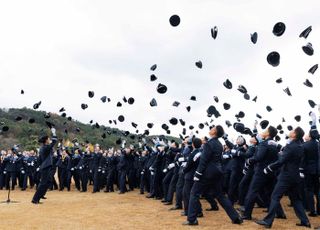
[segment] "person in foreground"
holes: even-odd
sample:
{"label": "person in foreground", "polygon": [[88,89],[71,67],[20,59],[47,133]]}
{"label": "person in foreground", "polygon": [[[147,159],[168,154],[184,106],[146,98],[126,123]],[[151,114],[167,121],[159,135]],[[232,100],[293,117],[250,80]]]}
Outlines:
{"label": "person in foreground", "polygon": [[222,126],[218,125],[210,129],[209,133],[210,137],[209,141],[203,146],[203,152],[200,157],[200,161],[194,176],[194,183],[191,190],[188,210],[187,217],[187,221],[182,224],[185,225],[198,225],[197,216],[201,209],[201,205],[199,200],[200,196],[203,192],[207,192],[207,194],[212,194],[218,201],[223,208],[226,212],[234,224],[240,224],[243,222],[240,216],[235,210],[232,205],[230,200],[223,194],[222,189],[222,179],[221,158],[223,151],[223,147],[219,140],[224,134],[224,130]]}
{"label": "person in foreground", "polygon": [[279,159],[275,162],[267,166],[264,170],[265,174],[271,173],[277,169],[281,168],[276,185],[271,196],[271,202],[269,207],[267,216],[265,216],[263,220],[256,221],[256,223],[265,227],[266,228],[271,228],[278,208],[282,208],[280,202],[282,197],[286,192],[288,195],[296,215],[299,219],[300,223],[295,224],[298,226],[311,227],[310,223],[306,215],[298,190],[300,179],[304,177],[303,171],[301,171],[300,165],[304,152],[302,143],[302,139],[304,135],[304,131],[299,127],[297,127],[289,133],[289,139],[288,143],[284,148],[279,154]]}
{"label": "person in foreground", "polygon": [[51,128],[52,137],[50,141],[49,136],[45,135],[40,138],[39,141],[42,145],[39,152],[39,166],[36,171],[40,171],[40,182],[34,195],[31,202],[34,204],[38,204],[40,203],[40,199],[46,199],[45,195],[49,187],[51,180],[51,174],[50,174],[53,164],[53,148],[57,141],[56,132],[55,128]]}

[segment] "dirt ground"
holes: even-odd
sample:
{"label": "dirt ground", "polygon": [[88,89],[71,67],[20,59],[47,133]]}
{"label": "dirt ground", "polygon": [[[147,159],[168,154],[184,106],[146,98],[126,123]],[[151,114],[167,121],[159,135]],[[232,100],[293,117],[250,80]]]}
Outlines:
{"label": "dirt ground", "polygon": [[[186,218],[180,216],[180,211],[168,211],[168,206],[162,205],[160,201],[146,199],[144,195],[140,195],[135,191],[122,195],[115,193],[99,193],[93,194],[90,192],[84,193],[80,193],[76,191],[67,192],[51,191],[46,194],[48,199],[39,205],[34,205],[30,203],[34,190],[23,191],[15,190],[12,194],[11,199],[20,203],[0,204],[0,217],[1,229],[89,229],[189,229],[193,228],[198,229],[264,229],[250,221],[246,221],[242,226],[233,225],[223,211],[215,212],[204,212],[205,218],[199,218],[199,226],[193,227],[182,226],[181,224]],[[284,198],[283,203],[288,219],[286,220],[275,220],[273,229],[304,229],[302,228],[296,228],[295,223],[298,222],[292,209],[287,206],[288,201]],[[263,209],[256,209],[253,216],[259,218],[264,217]],[[320,225],[320,217],[310,219],[313,227]],[[0,191],[0,200],[6,200],[7,191]],[[204,207],[208,207],[207,202],[202,202]]]}

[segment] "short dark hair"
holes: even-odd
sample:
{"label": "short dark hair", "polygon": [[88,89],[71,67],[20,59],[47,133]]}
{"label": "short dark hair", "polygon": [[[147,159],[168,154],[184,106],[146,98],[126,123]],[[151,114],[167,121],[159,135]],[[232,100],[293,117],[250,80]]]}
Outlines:
{"label": "short dark hair", "polygon": [[40,137],[38,141],[40,143],[44,144],[47,140],[49,138],[46,134],[45,136]]}
{"label": "short dark hair", "polygon": [[268,129],[269,137],[273,139],[278,133],[278,131],[275,127],[271,126],[269,126]]}
{"label": "short dark hair", "polygon": [[192,143],[195,148],[200,148],[202,144],[202,142],[200,138],[195,138],[197,137],[193,138]]}
{"label": "short dark hair", "polygon": [[220,125],[216,125],[218,126],[215,126],[217,132],[216,133],[218,138],[221,138],[224,134],[224,130],[222,126]]}
{"label": "short dark hair", "polygon": [[300,127],[299,126],[295,128],[294,131],[296,135],[296,138],[300,140],[303,139],[304,134],[305,134],[304,130]]}

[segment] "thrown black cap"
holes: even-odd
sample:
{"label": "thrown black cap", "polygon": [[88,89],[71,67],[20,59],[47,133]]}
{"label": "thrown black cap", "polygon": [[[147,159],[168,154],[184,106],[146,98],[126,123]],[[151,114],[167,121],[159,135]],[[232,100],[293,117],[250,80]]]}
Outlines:
{"label": "thrown black cap", "polygon": [[269,123],[269,121],[268,120],[264,120],[260,122],[260,125],[262,129],[264,129],[268,127]]}
{"label": "thrown black cap", "polygon": [[213,39],[216,39],[218,33],[218,29],[217,26],[214,26],[214,28],[211,28],[211,35]]}
{"label": "thrown black cap", "polygon": [[306,80],[303,84],[308,87],[312,88],[313,86],[313,85],[307,78]]}
{"label": "thrown black cap", "polygon": [[318,68],[318,64],[316,64],[312,66],[308,71],[309,73],[314,74]]}
{"label": "thrown black cap", "polygon": [[122,106],[122,103],[121,102],[117,102],[117,105],[115,106],[120,107]]}
{"label": "thrown black cap", "polygon": [[127,99],[124,95],[123,99],[124,103],[127,103]]}
{"label": "thrown black cap", "polygon": [[130,97],[128,100],[128,104],[132,105],[133,103],[134,105],[135,99],[131,97]]}
{"label": "thrown black cap", "polygon": [[66,113],[62,113],[61,116],[62,117],[66,117]]}
{"label": "thrown black cap", "polygon": [[21,116],[17,116],[15,119],[15,121],[21,121],[22,119],[22,117]]}
{"label": "thrown black cap", "polygon": [[280,124],[276,127],[278,130],[282,130],[282,125]]}
{"label": "thrown black cap", "polygon": [[157,77],[153,74],[151,75],[150,76],[150,81],[156,81],[157,79]]}
{"label": "thrown black cap", "polygon": [[173,125],[177,125],[178,121],[177,119],[173,117],[173,119],[172,117],[169,121],[169,123]]}
{"label": "thrown black cap", "polygon": [[288,96],[292,96],[292,95],[289,88],[288,87],[283,90]]}
{"label": "thrown black cap", "polygon": [[257,102],[257,98],[259,97],[255,96],[252,100],[252,101]]}
{"label": "thrown black cap", "polygon": [[305,54],[310,55],[308,56],[312,56],[314,54],[314,50],[311,43],[306,43],[308,44],[302,47],[302,48]]}
{"label": "thrown black cap", "polygon": [[179,25],[180,23],[180,17],[177,15],[172,15],[169,20],[169,21],[171,25],[171,26],[175,27]]}
{"label": "thrown black cap", "polygon": [[35,110],[39,108],[41,104],[41,101],[39,101],[39,102],[34,104],[33,106],[33,110],[34,108]]}
{"label": "thrown black cap", "polygon": [[274,51],[270,53],[269,53],[267,57],[267,61],[271,66],[276,67],[280,64],[280,54],[278,52]]}
{"label": "thrown black cap", "polygon": [[243,133],[245,129],[245,128],[244,124],[240,123],[235,123],[234,122],[233,127],[237,132]]}
{"label": "thrown black cap", "polygon": [[58,111],[60,112],[64,112],[65,110],[65,108],[63,107]]}
{"label": "thrown black cap", "polygon": [[157,87],[157,92],[161,94],[163,94],[167,92],[167,87],[163,84],[159,83]]}
{"label": "thrown black cap", "polygon": [[203,123],[199,123],[198,127],[200,128],[198,129],[203,129],[204,128],[204,124]]}
{"label": "thrown black cap", "polygon": [[219,98],[216,96],[214,96],[214,100],[217,104],[219,102]]}
{"label": "thrown black cap", "polygon": [[262,116],[258,114],[256,114],[256,117],[260,119],[262,118]]}
{"label": "thrown black cap", "polygon": [[83,110],[84,110],[88,108],[88,105],[83,103],[82,102],[81,107]]}
{"label": "thrown black cap", "polygon": [[300,37],[302,37],[306,39],[309,35],[312,30],[312,26],[307,27],[305,30],[303,30],[299,36]]}
{"label": "thrown black cap", "polygon": [[50,130],[53,126],[54,128],[54,124],[48,121],[45,122],[49,129],[50,127]]}
{"label": "thrown black cap", "polygon": [[183,119],[179,119],[180,124],[183,126],[185,126],[186,123],[185,122]]}
{"label": "thrown black cap", "polygon": [[76,130],[78,132],[80,132],[80,128],[77,127]]}
{"label": "thrown black cap", "polygon": [[242,111],[241,111],[236,115],[234,115],[238,118],[244,118],[245,117],[245,113]]}
{"label": "thrown black cap", "polygon": [[122,142],[121,138],[119,138],[116,140],[116,144],[119,145],[122,143]]}
{"label": "thrown black cap", "polygon": [[280,84],[280,82],[281,84],[283,80],[282,79],[282,78],[278,78],[276,81],[276,83]]}
{"label": "thrown black cap", "polygon": [[31,124],[32,124],[36,121],[35,120],[34,118],[30,118],[28,122]]}
{"label": "thrown black cap", "polygon": [[138,125],[136,123],[132,122],[131,125],[135,128],[137,128]]}
{"label": "thrown black cap", "polygon": [[295,116],[294,119],[298,122],[302,121],[301,120],[301,116],[299,115]]}
{"label": "thrown black cap", "polygon": [[226,120],[225,123],[226,124],[228,128],[232,126],[231,122],[228,120]]}
{"label": "thrown black cap", "polygon": [[155,98],[153,98],[150,102],[150,106],[153,107],[157,106],[157,102]]}
{"label": "thrown black cap", "polygon": [[88,94],[89,98],[93,98],[94,96],[94,92],[93,91],[89,91]]}
{"label": "thrown black cap", "polygon": [[3,132],[7,132],[9,129],[9,127],[7,126],[3,126],[2,129]]}
{"label": "thrown black cap", "polygon": [[99,129],[100,127],[99,123],[97,121],[95,124],[95,128]]}
{"label": "thrown black cap", "polygon": [[172,105],[172,106],[177,107],[180,105],[180,102],[176,101],[174,101]]}
{"label": "thrown black cap", "polygon": [[104,139],[106,138],[106,134],[104,133],[100,136]]}
{"label": "thrown black cap", "polygon": [[311,100],[308,100],[308,102],[310,106],[310,107],[314,108],[316,105],[316,104],[313,100],[309,99]]}
{"label": "thrown black cap", "polygon": [[283,22],[279,22],[275,24],[273,28],[273,31],[272,31],[274,35],[279,37],[279,36],[283,35],[284,31],[285,33],[286,28],[285,24]]}
{"label": "thrown black cap", "polygon": [[186,109],[189,113],[191,110],[191,106],[187,106]]}
{"label": "thrown black cap", "polygon": [[155,64],[151,66],[150,69],[151,71],[155,71],[157,67],[157,64]]}
{"label": "thrown black cap", "polygon": [[231,104],[225,103],[224,102],[223,106],[225,110],[229,110],[231,106],[229,105]]}
{"label": "thrown black cap", "polygon": [[195,65],[199,68],[201,69],[202,67],[202,63],[199,59],[199,61],[195,62]]}
{"label": "thrown black cap", "polygon": [[269,112],[273,111],[271,110],[273,109],[269,106],[266,106],[266,110]]}
{"label": "thrown black cap", "polygon": [[[246,93],[242,96],[244,96],[244,99],[249,100],[250,100],[250,95]],[[252,101],[256,101],[256,97],[255,100]]]}
{"label": "thrown black cap", "polygon": [[253,44],[256,44],[258,37],[258,36],[257,32],[254,32],[254,33],[250,35],[251,41]]}
{"label": "thrown black cap", "polygon": [[247,93],[247,89],[242,85],[239,85],[238,87],[238,91],[239,91],[244,94]]}
{"label": "thrown black cap", "polygon": [[147,126],[149,129],[153,128],[154,123],[153,125],[153,123],[148,123]]}
{"label": "thrown black cap", "polygon": [[118,118],[119,121],[122,122],[125,120],[124,116],[122,115],[121,114]]}
{"label": "thrown black cap", "polygon": [[290,124],[288,127],[287,125],[287,129],[290,131],[294,129],[293,128]]}
{"label": "thrown black cap", "polygon": [[162,124],[161,128],[162,126],[162,129],[167,130],[169,129],[169,126],[165,124]]}
{"label": "thrown black cap", "polygon": [[183,128],[182,133],[184,135],[186,135],[186,128]]}
{"label": "thrown black cap", "polygon": [[192,126],[191,124],[189,127],[190,130],[193,130],[194,128],[193,124]]}
{"label": "thrown black cap", "polygon": [[105,96],[103,96],[99,99],[104,103],[105,103],[107,99],[107,97]]}
{"label": "thrown black cap", "polygon": [[228,89],[232,89],[232,84],[230,80],[229,79],[225,79],[227,80],[222,84]]}
{"label": "thrown black cap", "polygon": [[20,92],[22,94],[24,94],[24,90],[22,88]]}
{"label": "thrown black cap", "polygon": [[196,96],[192,96],[191,95],[190,100],[196,101]]}

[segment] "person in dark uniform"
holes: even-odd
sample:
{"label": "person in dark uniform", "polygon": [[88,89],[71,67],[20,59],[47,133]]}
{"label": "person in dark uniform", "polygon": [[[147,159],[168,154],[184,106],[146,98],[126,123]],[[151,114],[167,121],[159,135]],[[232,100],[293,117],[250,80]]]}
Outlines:
{"label": "person in dark uniform", "polygon": [[81,158],[77,166],[78,170],[79,170],[81,185],[81,192],[87,192],[87,188],[90,171],[90,163],[92,160],[92,155],[91,155],[89,147],[87,147],[85,152],[83,153],[82,154]]}
{"label": "person in dark uniform", "polygon": [[119,190],[120,188],[119,194],[123,194],[126,192],[127,192],[126,182],[126,178],[128,165],[127,160],[128,162],[127,158],[131,151],[129,148],[124,148],[126,149],[122,149],[120,158],[119,162],[117,166],[118,171],[119,183]]}
{"label": "person in dark uniform", "polygon": [[304,176],[300,170],[301,160],[303,156],[304,152],[302,143],[302,139],[304,135],[304,131],[299,127],[297,127],[289,133],[289,142],[280,153],[279,159],[275,162],[265,167],[264,172],[266,174],[271,173],[276,170],[280,168],[280,173],[276,184],[271,196],[271,203],[268,210],[268,214],[262,220],[256,221],[256,223],[265,227],[266,228],[271,228],[278,209],[282,209],[280,202],[282,197],[286,192],[288,195],[296,215],[300,221],[297,226],[311,227],[310,223],[307,217],[297,188],[299,185],[299,178]]}
{"label": "person in dark uniform", "polygon": [[[275,173],[267,175],[263,172],[264,168],[278,159],[278,154],[277,143],[273,140],[278,132],[276,128],[270,125],[263,133],[258,135],[257,137],[260,143],[259,143],[257,151],[255,155],[246,161],[247,165],[254,165],[254,174],[251,182],[249,188],[248,192],[245,199],[245,210],[242,217],[243,219],[252,220],[252,212],[256,201],[260,191],[264,188],[269,190],[271,195],[276,177]],[[277,214],[278,218],[285,218],[285,215],[281,209]]]}
{"label": "person in dark uniform", "polygon": [[234,208],[229,200],[225,196],[222,191],[222,177],[221,158],[223,150],[223,145],[217,140],[224,135],[224,131],[222,126],[218,125],[210,129],[209,133],[210,137],[209,141],[203,146],[203,151],[200,157],[200,161],[194,176],[194,183],[191,190],[189,204],[187,221],[182,224],[185,225],[198,225],[197,216],[199,213],[201,206],[199,199],[201,194],[205,191],[209,191],[208,193],[213,195],[224,209],[234,224],[240,224],[243,222],[241,218]]}
{"label": "person in dark uniform", "polygon": [[10,183],[11,180],[11,190],[13,190],[15,189],[17,176],[18,166],[19,159],[15,152],[11,151],[13,150],[8,150],[8,154],[6,159],[5,157],[5,161],[7,161],[5,170],[6,172],[6,189],[9,189]]}
{"label": "person in dark uniform", "polygon": [[53,148],[57,141],[56,132],[55,128],[51,128],[52,137],[51,140],[51,144],[49,137],[45,135],[39,139],[39,141],[42,145],[40,149],[39,156],[39,169],[41,177],[39,185],[37,188],[37,190],[32,199],[32,203],[34,204],[38,204],[40,203],[40,199],[44,197],[49,187],[51,178],[50,172],[52,168],[52,166]]}
{"label": "person in dark uniform", "polygon": [[78,191],[80,191],[80,182],[79,173],[77,167],[78,164],[80,160],[79,149],[75,149],[69,153],[70,158],[68,162],[69,163],[67,167],[68,171],[67,176],[67,182],[68,186],[67,187],[68,191],[70,191],[70,186],[72,177],[75,183],[75,186]]}
{"label": "person in dark uniform", "polygon": [[114,183],[115,179],[116,163],[117,165],[116,159],[113,153],[113,149],[108,151],[107,156],[106,163],[107,161],[107,175],[106,188],[105,192],[114,192]]}
{"label": "person in dark uniform", "polygon": [[58,171],[59,190],[59,191],[63,191],[65,186],[67,185],[67,181],[68,167],[70,159],[70,158],[68,155],[66,150],[64,149],[62,149],[61,155],[59,152],[58,156],[59,158],[57,163]]}
{"label": "person in dark uniform", "polygon": [[[184,176],[184,181],[185,181],[183,189],[183,195],[184,211],[181,215],[186,216],[188,215],[188,211],[190,195],[191,190],[194,182],[193,179],[194,175],[199,163],[199,161],[201,154],[201,149],[202,143],[201,139],[197,138],[193,138],[192,143],[193,150],[189,156],[188,159],[186,166],[183,170]],[[201,211],[199,214],[198,212],[198,217],[202,215],[203,215]]]}
{"label": "person in dark uniform", "polygon": [[140,194],[144,194],[145,190],[148,192],[150,191],[150,187],[146,172],[147,172],[147,169],[146,164],[148,160],[149,155],[148,154],[149,151],[148,150],[145,146],[144,149],[141,153],[139,157],[138,166],[138,170],[140,174]]}
{"label": "person in dark uniform", "polygon": [[[304,154],[303,154],[301,167],[304,169],[305,181],[306,185],[305,190],[307,202],[307,206],[309,210],[309,216],[314,217],[320,215],[320,211],[319,182],[319,170],[318,166],[319,158],[319,152],[318,147],[319,143],[318,141],[319,135],[318,131],[316,127],[316,121],[317,121],[315,113],[311,112],[310,116],[312,119],[312,124],[311,129],[305,137],[305,143],[303,143]],[[314,198],[316,198],[316,205],[314,199]]]}
{"label": "person in dark uniform", "polygon": [[93,193],[100,192],[100,178],[102,169],[100,163],[102,156],[102,154],[100,150],[100,146],[97,144],[96,144],[93,155],[93,169],[92,167],[93,175],[93,186],[94,186],[92,194]]}

